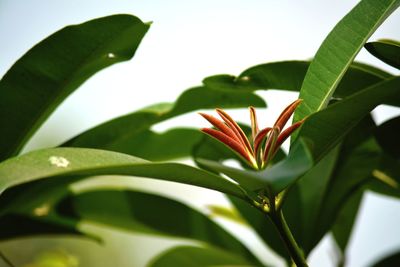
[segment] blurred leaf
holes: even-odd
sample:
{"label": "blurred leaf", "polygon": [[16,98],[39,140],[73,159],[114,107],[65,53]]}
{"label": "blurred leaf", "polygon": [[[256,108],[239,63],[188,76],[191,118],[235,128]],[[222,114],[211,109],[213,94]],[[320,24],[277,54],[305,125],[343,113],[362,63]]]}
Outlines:
{"label": "blurred leaf", "polygon": [[245,222],[236,210],[228,207],[217,205],[216,205],[211,204],[206,206],[206,207],[209,212],[209,216],[212,218],[223,218],[236,223],[239,224],[245,224]]}
{"label": "blurred leaf", "polygon": [[0,81],[0,123],[2,130],[2,137],[0,141],[0,161],[6,158],[17,154],[32,135],[63,100],[91,76],[98,71],[110,65],[132,58],[138,46],[150,26],[142,22],[136,17],[129,15],[115,15],[90,21],[82,24],[65,27],[44,40],[35,46],[16,62]]}
{"label": "blurred leaf", "polygon": [[33,215],[7,214],[0,217],[0,240],[6,240],[18,238],[24,238],[33,236],[44,235],[65,235],[65,234],[82,236],[86,234],[84,234],[75,229],[76,226],[71,222],[69,224],[65,223],[67,221],[52,217],[43,218],[39,217],[35,218]]}
{"label": "blurred leaf", "polygon": [[[68,146],[98,148],[121,152],[138,156],[135,145],[139,142],[138,140],[149,132],[148,130],[152,125],[182,114],[199,109],[209,109],[218,107],[225,108],[231,108],[246,107],[252,105],[258,107],[266,107],[264,100],[251,92],[242,92],[233,90],[227,91],[216,90],[205,87],[198,87],[187,90],[179,96],[175,103],[166,103],[154,105],[104,123],[83,133],[63,144],[63,146]],[[152,159],[163,158],[162,154],[158,157],[157,153],[166,153],[159,149],[159,151],[153,151]],[[178,150],[185,150],[186,143],[181,145],[179,142],[174,144]],[[153,146],[144,142],[142,144],[143,150],[139,149],[139,153],[148,149],[147,145]],[[159,138],[159,142],[167,142]],[[156,134],[149,133],[154,136]],[[170,148],[171,142],[168,146]]]}
{"label": "blurred leaf", "polygon": [[196,144],[200,141],[204,134],[199,129],[181,128],[173,128],[169,130],[161,133],[159,133],[149,130],[142,131],[130,139],[120,143],[112,148],[113,150],[134,155],[148,160],[157,161],[163,161],[188,157]]}
{"label": "blurred leaf", "polygon": [[354,126],[372,110],[387,99],[399,97],[400,87],[400,77],[399,76],[384,81],[362,90],[348,97],[329,106],[325,109],[311,115],[305,122],[299,131],[298,136],[303,138],[309,142],[311,151],[315,160],[318,161],[329,151],[339,143]]}
{"label": "blurred leaf", "polygon": [[26,265],[23,266],[26,267],[78,267],[79,265],[79,261],[77,257],[63,250],[50,250],[52,251],[47,251],[43,253],[42,253],[36,257],[33,263]]}
{"label": "blurred leaf", "polygon": [[371,178],[367,188],[377,193],[378,193],[398,198],[400,198],[400,159],[395,159],[391,157],[386,154],[381,155],[381,159],[379,164],[374,170],[371,174]]}
{"label": "blurred leaf", "polygon": [[400,129],[400,116],[389,120],[378,126],[375,132],[376,139],[385,152],[386,153],[397,159],[400,159],[400,141],[399,137]]}
{"label": "blurred leaf", "polygon": [[365,48],[373,55],[379,59],[395,68],[400,69],[400,43],[396,41],[390,40],[378,40],[380,41],[366,43]]}
{"label": "blurred leaf", "polygon": [[208,217],[180,202],[164,197],[146,193],[129,190],[109,189],[101,189],[75,194],[71,194],[59,204],[57,210],[64,216],[87,222],[93,222],[130,231],[184,238],[200,241],[243,256],[248,259],[255,260],[254,256],[235,238]]}
{"label": "blurred leaf", "polygon": [[[58,179],[46,179],[34,181],[16,186],[8,189],[0,196],[0,239],[11,239],[19,237],[25,237],[30,236],[59,234],[80,235],[88,235],[77,230],[76,220],[73,220],[60,216],[55,209],[56,204],[69,193],[68,185],[85,178],[76,176],[77,177],[61,177]],[[92,238],[98,239],[98,237],[90,236]]]}
{"label": "blurred leaf", "polygon": [[386,258],[381,259],[370,266],[374,267],[392,267],[399,266],[400,264],[400,252],[396,252],[394,253],[385,257]]}
{"label": "blurred leaf", "polygon": [[40,179],[58,176],[75,175],[81,175],[86,176],[112,174],[139,176],[183,183],[194,185],[216,190],[222,192],[244,198],[245,196],[241,188],[237,185],[221,177],[208,172],[184,165],[175,163],[152,163],[142,159],[119,153],[92,149],[68,148],[56,148],[40,150],[10,159],[4,162],[0,163],[0,192],[12,186]]}
{"label": "blurred leaf", "polygon": [[207,247],[197,247],[182,246],[178,247],[175,247],[164,252],[158,256],[149,263],[148,267],[175,267],[179,266],[192,267],[205,267],[218,266],[243,267],[260,266],[260,265],[248,262],[236,254],[226,252],[215,248]]}
{"label": "blurred leaf", "polygon": [[308,70],[301,88],[299,98],[304,99],[303,103],[296,111],[294,115],[294,121],[298,121],[326,107],[338,84],[353,60],[368,39],[378,27],[400,4],[400,0],[384,0],[380,1],[370,0],[362,0],[337,24],[324,41],[317,52]]}
{"label": "blurred leaf", "polygon": [[234,168],[212,161],[204,159],[196,159],[199,163],[217,172],[221,172],[237,182],[244,188],[248,190],[253,190],[253,191],[269,187],[276,193],[278,193],[294,182],[298,178],[313,166],[313,161],[304,143],[300,141],[297,146],[295,146],[289,154],[287,158],[269,168],[260,171],[244,170]]}

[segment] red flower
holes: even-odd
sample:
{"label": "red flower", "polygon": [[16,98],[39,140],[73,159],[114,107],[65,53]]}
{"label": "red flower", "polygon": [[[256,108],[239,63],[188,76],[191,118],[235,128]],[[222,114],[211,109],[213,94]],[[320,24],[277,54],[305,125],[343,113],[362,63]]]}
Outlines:
{"label": "red flower", "polygon": [[207,128],[203,128],[202,131],[225,144],[246,161],[249,165],[255,169],[261,169],[265,168],[274,156],[282,144],[295,130],[299,128],[304,121],[304,119],[295,123],[283,131],[282,131],[287,122],[297,107],[303,100],[298,99],[285,108],[276,121],[273,127],[267,127],[261,130],[259,130],[257,121],[256,112],[253,107],[249,107],[251,122],[252,134],[251,143],[243,131],[239,126],[226,112],[221,109],[216,109],[217,113],[222,119],[222,121],[208,114],[200,113],[200,115],[210,122],[216,129]]}

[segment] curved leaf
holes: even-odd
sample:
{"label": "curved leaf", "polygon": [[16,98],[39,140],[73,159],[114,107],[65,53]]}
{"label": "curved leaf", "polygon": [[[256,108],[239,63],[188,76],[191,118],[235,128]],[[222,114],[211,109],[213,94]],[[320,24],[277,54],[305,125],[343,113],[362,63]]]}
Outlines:
{"label": "curved leaf", "polygon": [[370,42],[366,44],[365,43],[365,48],[373,55],[379,59],[395,68],[400,69],[400,43],[392,40],[381,40],[374,42]]}
{"label": "curved leaf", "polygon": [[68,188],[69,185],[84,178],[85,177],[64,177],[57,179],[46,179],[23,184],[10,188],[0,195],[0,240],[31,236],[59,234],[80,235],[84,235],[98,240],[99,238],[80,232],[77,228],[77,224],[76,220],[60,216],[54,208],[58,202],[70,192]]}
{"label": "curved leaf", "polygon": [[79,236],[83,236],[84,234],[76,230],[75,229],[75,225],[71,224],[67,224],[63,222],[59,219],[49,218],[44,219],[40,217],[36,218],[33,216],[22,215],[16,214],[7,214],[0,217],[0,239],[1,241],[13,239],[18,238],[24,238],[33,236],[44,235],[64,235],[66,234]]}
{"label": "curved leaf", "polygon": [[264,100],[253,93],[236,91],[233,90],[227,91],[216,90],[205,87],[198,87],[187,90],[179,97],[175,103],[167,103],[155,105],[142,109],[138,111],[112,120],[102,124],[81,134],[62,145],[68,146],[98,148],[128,153],[135,155],[135,148],[132,144],[136,143],[135,139],[139,133],[142,137],[146,130],[154,124],[185,113],[196,110],[219,107],[228,108],[246,107],[251,105],[259,107],[266,107]]}
{"label": "curved leaf", "polygon": [[83,220],[86,222],[94,222],[113,227],[130,231],[141,232],[148,234],[165,235],[173,237],[187,238],[205,243],[236,254],[253,261],[257,261],[255,257],[234,237],[206,216],[182,203],[168,198],[151,194],[129,190],[109,189],[99,189],[91,191],[69,195],[58,204],[57,210],[63,216],[77,220]]}
{"label": "curved leaf", "polygon": [[199,129],[181,128],[173,128],[169,130],[161,133],[150,130],[145,130],[137,134],[131,139],[125,142],[121,142],[113,146],[112,150],[132,155],[152,161],[164,161],[188,157],[195,146],[200,141],[204,134]]}
{"label": "curved leaf", "polygon": [[209,247],[200,247],[180,246],[168,250],[159,255],[149,263],[148,267],[175,267],[177,266],[194,267],[227,266],[234,267],[244,267],[259,266],[249,262],[241,258],[240,255],[228,253],[224,251]]}
{"label": "curved leaf", "polygon": [[294,121],[298,121],[326,107],[341,79],[355,57],[367,40],[378,27],[400,4],[400,0],[384,0],[380,1],[370,0],[362,0],[359,4],[352,9],[334,28],[323,42],[316,54],[308,70],[301,89],[299,98],[304,100],[303,104],[297,109],[294,115]]}
{"label": "curved leaf", "polygon": [[[312,200],[318,204],[314,205],[314,216],[310,217],[304,217],[305,220],[304,225],[309,226],[305,232],[306,237],[305,239],[304,248],[307,253],[311,251],[318,243],[322,238],[326,232],[330,230],[341,211],[351,197],[357,193],[369,180],[370,176],[373,171],[379,164],[381,151],[373,138],[370,138],[354,148],[347,144],[343,144],[334,170],[327,181],[325,190],[317,197]],[[308,188],[309,191],[313,191],[313,188]],[[309,187],[312,181],[310,180]]]}
{"label": "curved leaf", "polygon": [[199,186],[219,191],[239,197],[244,198],[245,196],[241,188],[235,184],[219,176],[186,165],[174,163],[152,163],[142,159],[119,153],[92,149],[70,148],[56,148],[41,150],[25,154],[0,163],[0,192],[12,186],[40,179],[58,176],[75,175],[81,175],[86,176],[111,174],[139,176],[183,183]]}
{"label": "curved leaf", "polygon": [[343,206],[339,213],[331,230],[337,244],[342,252],[343,257],[342,261],[345,262],[345,257],[347,246],[354,228],[354,224],[359,211],[365,188],[362,187],[355,192],[354,191],[347,201]]}
{"label": "curved leaf", "polygon": [[399,99],[400,83],[400,77],[398,76],[369,87],[329,106],[325,109],[310,116],[305,122],[299,131],[298,136],[303,138],[311,143],[310,149],[316,161],[320,160],[325,154],[338,144],[355,125],[371,111],[382,102],[391,98]]}
{"label": "curved leaf", "polygon": [[[233,88],[240,90],[261,90],[273,89],[293,91],[299,91],[310,63],[309,61],[283,61],[279,62],[275,62],[258,65],[249,68],[236,77],[231,75],[217,75],[205,78],[203,82],[206,86],[222,90],[230,90]],[[337,89],[334,93],[334,98],[343,98],[371,85],[394,76],[372,66],[355,62],[349,68],[340,82]]]}
{"label": "curved leaf", "polygon": [[400,198],[400,159],[395,159],[388,155],[383,153],[381,156],[381,160],[378,166],[374,170],[371,175],[371,178],[367,188],[377,193],[378,193],[398,198]]}
{"label": "curved leaf", "polygon": [[96,72],[110,65],[131,59],[149,26],[143,23],[136,17],[129,15],[116,15],[97,19],[78,25],[69,26],[55,33],[35,46],[16,62],[0,81],[0,126],[2,130],[2,137],[0,141],[0,160],[17,154],[28,140],[51,113],[62,101],[86,80]]}
{"label": "curved leaf", "polygon": [[381,259],[370,266],[374,267],[384,267],[399,266],[400,262],[400,252],[396,252],[394,253],[385,257],[386,258]]}
{"label": "curved leaf", "polygon": [[400,116],[389,120],[378,126],[375,132],[376,139],[385,152],[395,158],[400,159],[400,150],[399,152],[400,145],[400,141],[398,133],[400,133]]}

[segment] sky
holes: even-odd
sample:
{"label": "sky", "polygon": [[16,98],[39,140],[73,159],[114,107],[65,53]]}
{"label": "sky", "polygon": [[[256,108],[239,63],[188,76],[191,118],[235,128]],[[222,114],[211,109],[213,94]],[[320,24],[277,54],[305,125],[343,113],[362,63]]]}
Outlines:
{"label": "sky", "polygon": [[[146,22],[153,22],[132,61],[118,64],[101,71],[88,80],[59,107],[28,144],[24,151],[54,146],[102,122],[157,102],[173,101],[184,90],[201,84],[202,79],[211,75],[226,73],[235,75],[251,66],[267,62],[296,59],[301,60],[312,58],[321,43],[332,28],[358,1],[323,1],[226,0],[211,1],[177,0],[164,1],[158,0],[135,1],[119,0],[86,1],[68,0],[0,0],[0,52],[0,77],[4,74],[20,56],[35,44],[52,33],[67,25],[76,24],[95,18],[120,13],[134,14]],[[357,227],[350,244],[349,266],[364,266],[380,255],[400,247],[400,228],[400,202],[369,193],[364,200],[361,212],[357,218]],[[271,124],[281,109],[296,98],[298,94],[270,91],[260,93],[268,103],[269,108],[259,112],[264,123]],[[371,39],[388,38],[400,40],[400,14],[399,9],[381,26]],[[332,249],[332,240],[328,235],[311,258],[311,266],[329,266]],[[175,125],[203,127],[207,124],[194,113],[156,125],[155,129],[161,131]],[[221,197],[208,191],[190,191],[190,196],[196,195],[197,199],[188,199],[188,187],[167,187],[182,194],[181,198],[195,206],[206,196],[216,202],[226,204]],[[398,110],[388,107],[380,107],[373,113],[378,123],[400,114]],[[399,72],[387,66],[362,50],[357,59],[383,68],[395,74]],[[121,233],[113,232],[109,240],[112,246],[121,246]],[[243,121],[247,120],[247,112],[240,111],[231,112]],[[128,266],[129,259],[120,259],[119,266]],[[147,191],[155,187],[151,183],[143,186]],[[128,244],[134,244],[131,237],[122,240]],[[10,253],[17,243],[8,243]],[[102,248],[96,248],[87,253],[95,254]],[[131,256],[138,252],[131,252]]]}

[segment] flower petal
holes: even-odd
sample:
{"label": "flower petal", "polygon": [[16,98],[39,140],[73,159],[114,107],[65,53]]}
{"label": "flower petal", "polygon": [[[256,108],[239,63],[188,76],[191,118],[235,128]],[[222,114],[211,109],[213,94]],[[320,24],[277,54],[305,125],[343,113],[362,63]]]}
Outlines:
{"label": "flower petal", "polygon": [[223,143],[233,150],[235,152],[242,156],[243,158],[249,162],[253,162],[251,156],[246,150],[243,146],[242,144],[230,137],[224,133],[213,129],[208,128],[204,128],[200,130]]}
{"label": "flower petal", "polygon": [[233,139],[234,139],[239,142],[241,141],[237,138],[237,137],[234,131],[225,124],[225,123],[218,119],[210,115],[203,113],[198,113],[214,126],[222,132],[224,133]]}
{"label": "flower petal", "polygon": [[255,155],[258,155],[260,149],[263,141],[267,135],[272,129],[271,127],[266,127],[257,134],[254,141],[254,149]]}
{"label": "flower petal", "polygon": [[302,120],[297,122],[292,125],[285,130],[281,133],[279,135],[277,139],[274,154],[276,151],[290,135],[296,130],[304,123],[305,119]]}
{"label": "flower petal", "polygon": [[257,135],[259,131],[258,124],[257,120],[256,111],[254,107],[250,106],[249,109],[250,113],[251,125],[252,132],[253,144],[254,144],[256,136]]}
{"label": "flower petal", "polygon": [[294,112],[298,105],[300,105],[303,100],[302,99],[298,99],[285,108],[276,121],[274,125],[275,126],[277,126],[282,130],[291,116]]}
{"label": "flower petal", "polygon": [[278,137],[280,130],[281,129],[277,126],[274,126],[269,134],[269,135],[266,141],[263,157],[263,167],[267,166],[269,162],[272,158],[274,154],[275,147],[276,141]]}
{"label": "flower petal", "polygon": [[243,131],[239,126],[226,112],[221,109],[216,109],[217,112],[221,117],[227,124],[235,133],[238,138],[245,148],[253,155],[253,150],[251,146],[249,141]]}

